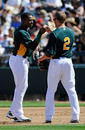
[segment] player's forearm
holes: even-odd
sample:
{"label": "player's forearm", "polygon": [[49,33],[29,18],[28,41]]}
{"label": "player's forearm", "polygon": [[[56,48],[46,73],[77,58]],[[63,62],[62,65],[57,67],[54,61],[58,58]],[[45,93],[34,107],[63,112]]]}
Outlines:
{"label": "player's forearm", "polygon": [[42,34],[38,33],[35,39],[33,40],[37,43],[39,43],[41,39]]}
{"label": "player's forearm", "polygon": [[27,45],[25,41],[25,46],[27,46],[27,48],[33,50],[34,51],[38,45],[40,41],[42,34],[44,34],[46,30],[45,28],[40,28],[39,32],[33,42],[29,37],[29,41],[27,38],[28,41],[27,42]]}
{"label": "player's forearm", "polygon": [[26,43],[25,46],[29,49],[33,50],[34,51],[38,45],[40,41],[42,35],[38,33],[38,34],[34,40],[35,41],[30,40],[27,45]]}
{"label": "player's forearm", "polygon": [[47,31],[46,30],[43,26],[42,28],[40,28],[39,32],[34,40],[34,42],[33,40],[29,46],[30,49],[34,51],[38,45],[40,41],[42,34],[43,34]]}

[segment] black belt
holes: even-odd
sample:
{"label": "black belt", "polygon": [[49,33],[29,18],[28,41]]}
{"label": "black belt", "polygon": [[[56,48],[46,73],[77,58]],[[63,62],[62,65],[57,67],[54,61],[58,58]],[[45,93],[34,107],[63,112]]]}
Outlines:
{"label": "black belt", "polygon": [[[26,58],[28,56],[23,56],[21,57]],[[12,55],[16,56],[18,54],[12,54]]]}
{"label": "black belt", "polygon": [[[61,57],[57,57],[55,58],[51,58],[54,59],[60,59]],[[70,59],[70,57],[66,57],[64,58]],[[63,58],[64,57],[62,57],[62,58]]]}
{"label": "black belt", "polygon": [[51,59],[60,59],[60,57],[54,57]]}

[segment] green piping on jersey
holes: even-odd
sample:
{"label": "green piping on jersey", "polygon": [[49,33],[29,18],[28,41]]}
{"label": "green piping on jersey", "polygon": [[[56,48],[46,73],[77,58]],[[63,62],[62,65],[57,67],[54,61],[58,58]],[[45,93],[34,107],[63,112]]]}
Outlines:
{"label": "green piping on jersey", "polygon": [[24,56],[27,50],[27,49],[21,42],[18,52],[17,50],[17,55],[21,55]]}

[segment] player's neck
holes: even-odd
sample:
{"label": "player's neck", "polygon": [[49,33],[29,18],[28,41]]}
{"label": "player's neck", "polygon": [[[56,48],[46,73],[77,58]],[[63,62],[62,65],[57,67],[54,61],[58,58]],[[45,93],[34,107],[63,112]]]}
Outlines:
{"label": "player's neck", "polygon": [[20,25],[24,28],[23,29],[27,30],[28,27],[26,25],[22,24]]}
{"label": "player's neck", "polygon": [[58,27],[59,28],[65,28],[65,24],[64,23],[62,24],[60,23]]}

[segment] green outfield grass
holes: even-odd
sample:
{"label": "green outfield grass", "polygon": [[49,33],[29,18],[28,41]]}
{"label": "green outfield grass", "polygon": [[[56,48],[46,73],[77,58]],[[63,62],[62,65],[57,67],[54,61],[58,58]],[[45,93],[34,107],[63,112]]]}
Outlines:
{"label": "green outfield grass", "polygon": [[[45,107],[45,101],[24,101],[23,104],[24,107]],[[70,107],[70,103],[66,102],[58,102],[56,103],[55,101],[55,107]],[[12,103],[11,101],[0,101],[0,107],[10,107]],[[80,103],[82,102],[79,103],[81,107],[85,107],[85,102]]]}
{"label": "green outfield grass", "polygon": [[36,126],[35,125],[29,126],[0,126],[0,130],[24,130],[22,129],[27,130],[85,130],[85,125],[81,125],[77,124],[78,125],[50,125]]}

